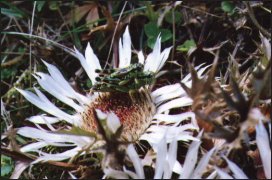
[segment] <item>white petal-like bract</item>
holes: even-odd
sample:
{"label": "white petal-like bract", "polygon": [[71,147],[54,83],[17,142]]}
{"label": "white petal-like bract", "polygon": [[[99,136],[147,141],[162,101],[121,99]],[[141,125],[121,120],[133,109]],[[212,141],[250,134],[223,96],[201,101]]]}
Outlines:
{"label": "white petal-like bract", "polygon": [[256,125],[256,138],[258,149],[259,149],[261,158],[263,165],[266,178],[271,179],[271,151],[269,138],[266,130],[264,126],[262,121],[260,120],[258,125]]}
{"label": "white petal-like bract", "polygon": [[130,159],[131,159],[135,169],[136,173],[140,179],[144,179],[145,177],[143,169],[143,167],[137,153],[132,144],[130,144],[127,149],[127,153]]}
{"label": "white petal-like bract", "polygon": [[122,68],[129,66],[131,61],[131,40],[129,32],[129,30],[128,26],[127,26],[122,39],[119,40],[119,66],[117,67]]}

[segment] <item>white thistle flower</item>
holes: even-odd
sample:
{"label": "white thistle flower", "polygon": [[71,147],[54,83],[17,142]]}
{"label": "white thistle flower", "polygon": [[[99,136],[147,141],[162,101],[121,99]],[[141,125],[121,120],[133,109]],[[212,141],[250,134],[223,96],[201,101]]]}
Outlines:
{"label": "white thistle flower", "polygon": [[[174,140],[170,143],[168,148],[165,134],[161,140],[158,145],[160,147],[156,155],[156,163],[154,169],[155,173],[153,179],[171,179],[174,172],[180,175],[178,179],[201,179],[203,175],[206,171],[209,165],[209,161],[214,153],[215,151],[215,147],[203,155],[201,159],[197,162],[199,149],[201,142],[200,138],[202,135],[202,131],[195,140],[191,143],[188,149],[185,160],[183,165],[180,164],[177,159],[178,154],[177,153],[177,145],[178,141]],[[127,150],[127,154],[131,160],[134,166],[135,172],[130,171],[123,168],[123,171],[119,171],[113,170],[109,168],[103,173],[105,173],[104,177],[111,178],[118,178],[122,173],[122,177],[138,179],[144,179],[145,175],[143,170],[144,166],[143,162],[138,156],[133,146],[134,145],[130,145]],[[215,170],[211,169],[209,171],[209,175],[206,179],[214,179],[217,174]],[[169,127],[170,132],[172,127]]]}
{"label": "white thistle flower", "polygon": [[[177,160],[177,140],[173,140],[169,145],[168,149],[166,140],[164,136],[158,144],[159,148],[156,156],[156,164],[154,168],[155,174],[153,178],[156,179],[169,179],[173,178],[172,173],[174,172],[180,175],[178,179],[202,179],[204,174],[206,175],[205,179],[249,179],[243,170],[236,164],[223,155],[223,159],[227,162],[227,166],[224,170],[209,163],[213,156],[217,156],[217,152],[221,147],[216,146],[203,155],[200,160],[198,160],[199,148],[200,148],[202,132],[200,132],[196,140],[191,143],[187,151],[184,163],[181,165]],[[268,134],[264,126],[262,121],[260,120],[258,125],[256,125],[256,139],[258,148],[260,151],[260,153],[263,164],[265,175],[267,179],[271,179],[271,150],[269,144],[269,139]],[[124,166],[123,171],[112,171],[109,169],[103,172],[105,173],[104,177],[113,178],[118,178],[118,175],[122,174],[122,177],[137,179],[144,179],[145,175],[143,170],[144,166],[143,160],[139,158],[133,146],[131,144],[127,150],[127,153],[133,164],[135,172],[126,170]],[[169,127],[169,131],[170,129],[173,127]]]}
{"label": "white thistle flower", "polygon": [[[80,94],[74,90],[55,66],[44,62],[50,74],[39,72],[33,74],[41,87],[60,101],[73,108],[74,112],[70,113],[65,112],[52,103],[41,91],[34,87],[35,93],[25,90],[17,89],[26,99],[50,115],[39,115],[33,116],[27,119],[35,124],[38,128],[26,127],[18,128],[18,134],[30,138],[38,140],[21,148],[22,152],[39,152],[40,156],[35,162],[52,160],[59,161],[71,158],[77,155],[84,154],[94,142],[95,138],[85,135],[76,135],[57,133],[52,124],[62,121],[66,122],[72,126],[76,126],[90,132],[96,132],[96,126],[94,118],[95,109],[99,109],[105,113],[112,112],[116,114],[123,126],[122,137],[124,141],[133,142],[140,140],[147,140],[156,151],[159,143],[165,134],[165,141],[168,143],[178,140],[188,141],[191,140],[196,140],[188,130],[198,129],[194,113],[190,112],[172,115],[167,114],[171,108],[178,108],[191,105],[192,101],[178,83],[173,85],[167,85],[153,91],[148,87],[142,87],[138,92],[137,97],[134,102],[130,99],[129,95],[123,96],[117,94],[96,92],[85,95]],[[161,52],[161,38],[158,37],[153,50],[145,60],[142,52],[138,52],[139,63],[144,64],[144,70],[158,73],[165,63],[170,53],[171,47]],[[75,53],[85,71],[94,85],[98,74],[94,71],[101,68],[100,62],[88,43],[84,56],[75,48]],[[119,68],[130,65],[131,59],[131,39],[127,28],[119,45],[120,57]],[[61,153],[51,154],[45,153],[40,149],[49,145],[60,147],[65,146],[69,146],[74,148]],[[199,76],[202,76],[205,70],[208,66],[201,68],[203,65],[196,67]],[[191,80],[189,74],[181,81],[191,87]],[[181,126],[179,126],[180,122],[189,118],[191,118],[192,123]],[[42,129],[38,124],[43,124],[47,125],[50,131]],[[168,125],[173,124],[170,132]],[[115,123],[111,128],[117,128]]]}

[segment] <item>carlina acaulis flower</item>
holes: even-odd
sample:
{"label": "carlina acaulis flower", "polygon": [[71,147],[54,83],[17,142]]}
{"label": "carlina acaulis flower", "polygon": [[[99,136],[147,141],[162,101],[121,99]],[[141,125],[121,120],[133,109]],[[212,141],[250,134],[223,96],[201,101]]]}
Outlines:
{"label": "carlina acaulis flower", "polygon": [[99,92],[97,97],[94,100],[82,114],[83,118],[83,126],[82,128],[88,131],[96,131],[97,127],[96,119],[94,114],[96,109],[98,109],[105,113],[113,112],[119,119],[122,125],[121,141],[133,142],[138,140],[141,134],[143,134],[150,124],[155,113],[155,105],[152,100],[150,88],[153,85],[155,77],[155,73],[148,71],[144,71],[144,65],[140,63],[135,63],[123,68],[113,69],[107,69],[103,70],[97,69],[94,71],[100,75],[96,78],[97,82],[93,86],[91,92]]}
{"label": "carlina acaulis flower", "polygon": [[[94,116],[95,111],[99,110],[106,114],[114,114],[114,117],[120,120],[122,126],[121,141],[126,142],[135,142],[141,140],[147,141],[156,152],[159,147],[159,142],[163,137],[167,143],[181,140],[183,141],[196,140],[193,136],[193,130],[198,130],[198,126],[193,112],[188,112],[177,114],[169,114],[171,109],[184,107],[192,105],[192,100],[186,93],[179,83],[167,85],[153,90],[156,75],[161,69],[167,60],[172,47],[167,48],[161,52],[161,37],[158,36],[152,52],[145,57],[142,51],[137,52],[138,62],[131,64],[131,41],[128,26],[119,42],[119,64],[117,68],[113,69],[102,69],[99,61],[89,43],[83,56],[76,48],[74,50],[70,49],[68,52],[78,59],[91,81],[93,86],[89,93],[83,95],[75,91],[65,79],[60,71],[53,65],[44,62],[50,74],[40,72],[36,72],[34,76],[42,88],[53,96],[73,109],[69,113],[53,104],[38,88],[34,87],[35,93],[25,90],[17,89],[27,100],[48,114],[37,115],[26,119],[35,124],[38,128],[28,127],[24,127],[18,128],[17,134],[37,140],[36,141],[21,148],[21,152],[39,152],[39,156],[35,162],[46,161],[51,160],[56,161],[60,161],[88,153],[92,153],[89,148],[96,140],[95,138],[84,134],[75,134],[59,132],[51,125],[63,121],[68,122],[65,127],[66,131],[72,130],[72,126],[92,133],[97,131],[96,122]],[[67,146],[72,148],[61,153],[50,154],[43,152],[44,148],[49,145],[58,147]],[[203,74],[209,66],[202,67],[203,64],[195,68],[199,77],[203,77]],[[192,82],[190,73],[180,81],[190,88]],[[38,124],[43,124],[47,126],[49,130],[42,129]],[[181,122],[190,119],[191,123],[182,124]]]}

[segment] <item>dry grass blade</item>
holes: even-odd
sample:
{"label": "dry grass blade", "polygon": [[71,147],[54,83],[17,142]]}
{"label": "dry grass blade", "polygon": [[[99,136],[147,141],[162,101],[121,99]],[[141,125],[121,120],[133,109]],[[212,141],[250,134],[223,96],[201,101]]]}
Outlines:
{"label": "dry grass blade", "polygon": [[35,38],[43,40],[47,42],[49,42],[56,46],[57,47],[62,49],[66,52],[75,57],[77,57],[74,50],[63,45],[52,40],[39,36],[26,33],[14,32],[5,32],[5,34],[15,35],[26,36],[30,38]]}

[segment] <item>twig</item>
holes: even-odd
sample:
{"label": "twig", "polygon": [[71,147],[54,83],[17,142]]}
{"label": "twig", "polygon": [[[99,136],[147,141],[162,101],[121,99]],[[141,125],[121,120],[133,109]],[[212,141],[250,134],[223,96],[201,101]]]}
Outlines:
{"label": "twig", "polygon": [[188,9],[202,13],[212,16],[217,18],[221,18],[222,20],[222,17],[212,14],[202,10],[195,8],[187,6],[183,4],[181,6]]}
{"label": "twig", "polygon": [[54,41],[47,38],[45,38],[41,36],[33,35],[25,33],[15,32],[5,32],[2,34],[18,35],[26,36],[30,37],[44,40],[51,43],[57,47],[63,49],[64,51],[77,58],[77,56],[74,50],[63,45],[59,43]]}
{"label": "twig", "polygon": [[1,68],[3,68],[14,65],[15,64],[16,64],[22,60],[22,57],[26,54],[24,53],[22,54],[21,55],[14,58],[13,59],[1,64]]}
{"label": "twig", "polygon": [[[175,33],[176,33],[175,18],[175,6],[173,5],[174,6],[172,10],[172,24],[173,22],[172,26],[173,32],[172,44],[173,48],[174,48],[175,48],[175,44],[176,38]],[[174,61],[174,58],[175,50],[173,49],[171,55],[171,61]],[[172,70],[172,63],[170,66]]]}
{"label": "twig", "polygon": [[[33,32],[34,18],[36,7],[36,1],[34,1],[33,9],[32,14],[31,22],[30,27],[30,34],[31,36]],[[32,71],[32,42],[30,39],[29,50],[29,69],[31,73]],[[32,76],[30,76],[30,87],[32,84]]]}
{"label": "twig", "polygon": [[262,27],[258,22],[254,14],[253,10],[250,5],[248,1],[246,2],[244,2],[247,8],[249,16],[255,26],[260,30],[263,35],[270,39],[271,39],[271,34]]}
{"label": "twig", "polygon": [[16,25],[22,33],[23,32],[24,32],[22,28],[18,22],[16,18],[12,17],[14,18],[12,18]]}
{"label": "twig", "polygon": [[[1,148],[1,154],[3,154],[7,156],[12,157],[14,159],[29,163],[30,163],[34,160],[38,158],[37,157],[33,155],[29,154],[24,154],[20,152],[14,151],[12,151],[6,148],[2,147]],[[79,166],[79,165],[72,164],[63,162],[45,161],[47,162],[43,162],[44,165],[51,166],[56,166],[54,167],[59,168],[65,170],[74,170],[80,167]]]}
{"label": "twig", "polygon": [[68,25],[65,21],[65,19],[59,7],[58,9],[57,9],[59,14],[60,14],[62,21],[63,19],[64,25],[67,29],[70,36],[73,41],[74,39],[70,29]]}
{"label": "twig", "polygon": [[[4,55],[22,55],[22,52],[15,52],[10,51],[6,52],[0,52]],[[30,53],[24,53],[24,55],[28,55]]]}
{"label": "twig", "polygon": [[[124,11],[128,1],[125,1],[125,3],[123,7],[117,22],[116,26],[114,30],[113,37],[111,42],[109,51],[108,55],[104,68],[105,70],[105,68],[108,63],[110,55],[114,41],[116,32],[120,22],[121,18],[122,15]],[[117,64],[116,65],[117,67]]]}
{"label": "twig", "polygon": [[[11,17],[5,29],[8,29],[9,28],[12,21],[12,19]],[[5,39],[6,35],[5,33],[2,37],[1,41],[1,45],[2,45]]]}
{"label": "twig", "polygon": [[189,23],[188,16],[186,11],[187,10],[183,8],[182,11],[185,23],[185,25],[186,29],[189,34],[190,39],[193,40],[194,40],[194,37],[192,32],[188,25],[189,24],[188,21]]}

